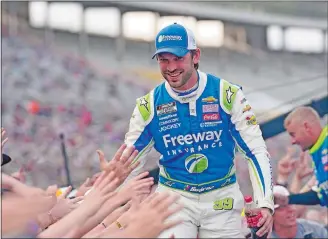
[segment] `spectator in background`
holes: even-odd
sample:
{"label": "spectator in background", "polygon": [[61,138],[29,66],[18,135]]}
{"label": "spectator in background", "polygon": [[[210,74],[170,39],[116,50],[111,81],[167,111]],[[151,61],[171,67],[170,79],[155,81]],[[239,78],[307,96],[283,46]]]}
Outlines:
{"label": "spectator in background", "polygon": [[[328,233],[324,226],[315,222],[309,220],[303,219],[296,219],[296,211],[294,206],[290,205],[283,206],[275,203],[275,213],[273,216],[273,228],[271,238],[328,238]],[[278,185],[273,188],[275,198],[280,195],[289,196],[289,191],[285,187]]]}
{"label": "spectator in background", "polygon": [[291,137],[291,142],[300,146],[303,151],[309,150],[315,166],[316,176],[318,183],[316,190],[312,189],[303,193],[279,197],[275,200],[278,200],[279,204],[284,206],[288,204],[311,205],[320,205],[328,207],[328,144],[327,133],[328,126],[322,127],[318,113],[310,107],[298,107],[288,115],[285,120],[284,125]]}
{"label": "spectator in background", "polygon": [[[291,193],[298,193],[307,191],[312,188],[313,180],[308,180],[306,186],[302,187],[304,180],[309,176],[313,174],[313,170],[310,166],[310,162],[311,160],[308,155],[304,152],[301,153],[298,160],[295,158],[293,156],[295,152],[294,148],[289,147],[286,153],[278,163],[277,176],[277,184],[288,188]],[[307,208],[301,205],[295,206],[297,218],[304,217],[304,214]],[[289,185],[289,178],[294,171],[295,173]],[[308,184],[312,185],[308,188]]]}

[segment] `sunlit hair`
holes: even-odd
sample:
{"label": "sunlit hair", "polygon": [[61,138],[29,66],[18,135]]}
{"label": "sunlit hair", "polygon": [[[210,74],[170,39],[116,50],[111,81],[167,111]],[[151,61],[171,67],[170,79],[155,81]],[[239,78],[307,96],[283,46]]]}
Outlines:
{"label": "sunlit hair", "polygon": [[286,128],[290,123],[295,121],[300,122],[302,122],[306,120],[310,122],[320,122],[320,117],[318,113],[312,108],[307,106],[302,106],[295,109],[285,118],[284,123],[284,127]]}

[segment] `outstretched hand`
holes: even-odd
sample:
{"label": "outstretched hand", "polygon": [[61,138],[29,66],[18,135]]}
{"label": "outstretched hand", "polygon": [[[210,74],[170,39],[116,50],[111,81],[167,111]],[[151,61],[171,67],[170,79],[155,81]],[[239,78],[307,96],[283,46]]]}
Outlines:
{"label": "outstretched hand", "polygon": [[108,162],[107,161],[104,154],[101,150],[97,150],[98,156],[99,156],[100,168],[103,171],[110,171],[114,172],[116,177],[119,179],[119,184],[123,183],[128,176],[139,164],[139,162],[134,162],[135,158],[137,157],[138,153],[134,146],[127,147],[124,143],[118,150],[114,156],[113,159]]}
{"label": "outstretched hand", "polygon": [[145,199],[142,203],[138,204],[138,203],[132,205],[130,209],[126,212],[119,218],[116,220],[124,227],[126,227],[126,230],[119,231],[117,234],[113,235],[112,232],[105,229],[101,236],[104,238],[110,236],[117,237],[122,236],[126,237],[151,238],[155,238],[163,231],[179,224],[183,221],[177,220],[166,221],[166,219],[182,209],[183,207],[181,204],[172,208],[171,206],[175,204],[179,198],[179,196],[175,194],[163,193],[154,193]]}
{"label": "outstretched hand", "polygon": [[149,174],[149,172],[144,172],[133,178],[129,181],[121,188],[119,192],[119,196],[122,198],[126,198],[126,202],[132,199],[132,197],[136,197],[140,195],[149,195],[151,191],[151,187],[154,183],[154,181],[153,177],[150,177],[146,178]]}
{"label": "outstretched hand", "polygon": [[90,216],[96,213],[107,200],[112,197],[117,193],[113,192],[116,190],[119,185],[119,179],[116,177],[114,172],[110,171],[103,171],[99,177],[96,181],[92,189],[88,194],[84,196],[84,200],[81,205],[80,208],[87,210]]}
{"label": "outstretched hand", "polygon": [[166,221],[167,218],[179,211],[184,207],[180,205],[170,208],[170,207],[176,203],[180,196],[176,194],[164,193],[154,193],[147,198],[140,204],[139,209],[132,218],[133,224],[131,224],[131,227],[142,228],[140,237],[148,237],[154,238],[158,236],[161,232],[177,225],[181,223],[181,220],[176,220]]}

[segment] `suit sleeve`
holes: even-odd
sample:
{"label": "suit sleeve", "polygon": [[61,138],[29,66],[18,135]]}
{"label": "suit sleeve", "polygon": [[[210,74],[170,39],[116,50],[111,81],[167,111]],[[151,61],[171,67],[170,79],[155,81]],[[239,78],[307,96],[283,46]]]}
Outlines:
{"label": "suit sleeve", "polygon": [[139,152],[139,153],[133,163],[139,161],[140,163],[138,167],[129,175],[125,182],[136,176],[144,171],[144,166],[147,160],[147,156],[153,147],[154,143],[153,137],[150,128],[150,124],[153,118],[154,113],[153,100],[153,96],[151,92],[145,96],[138,99],[131,118],[129,125],[129,129],[125,136],[125,143],[128,146],[134,145]]}
{"label": "suit sleeve", "polygon": [[315,168],[315,175],[317,175],[317,185],[313,188],[317,195],[320,201],[320,205],[328,207],[328,126],[325,126],[320,135],[319,138],[314,146],[310,149],[310,153],[315,161],[320,163],[318,169],[313,160],[313,168]]}
{"label": "suit sleeve", "polygon": [[230,96],[231,110],[231,133],[237,144],[239,149],[244,155],[248,163],[249,172],[254,194],[254,199],[257,203],[258,207],[266,207],[274,211],[272,175],[272,169],[270,161],[270,157],[258,123],[250,105],[247,101],[241,89],[235,86],[231,86],[230,91],[229,88],[224,92],[227,94],[227,102]]}

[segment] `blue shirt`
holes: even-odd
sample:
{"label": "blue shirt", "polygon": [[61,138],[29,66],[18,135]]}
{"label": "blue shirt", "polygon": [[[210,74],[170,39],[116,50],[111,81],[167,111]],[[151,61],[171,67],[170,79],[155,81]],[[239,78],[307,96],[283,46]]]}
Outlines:
{"label": "blue shirt", "polygon": [[[328,234],[326,228],[322,225],[313,221],[308,220],[304,219],[297,219],[297,232],[295,237],[293,238],[303,238],[307,239],[316,238],[328,238]],[[271,236],[271,238],[280,238],[274,230],[273,229]],[[286,237],[281,237],[281,238],[285,238]]]}
{"label": "blue shirt", "polygon": [[313,160],[315,167],[315,172],[316,178],[318,182],[317,188],[315,188],[315,192],[316,190],[322,206],[324,206],[328,207],[328,137],[327,139],[328,126],[325,126],[320,135],[317,141],[314,146],[310,149],[310,153],[313,159]]}

